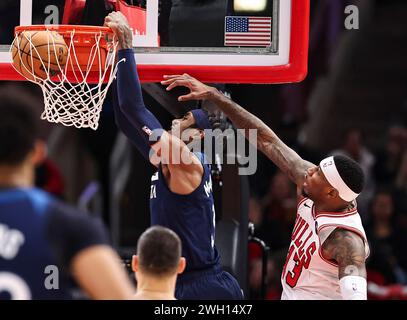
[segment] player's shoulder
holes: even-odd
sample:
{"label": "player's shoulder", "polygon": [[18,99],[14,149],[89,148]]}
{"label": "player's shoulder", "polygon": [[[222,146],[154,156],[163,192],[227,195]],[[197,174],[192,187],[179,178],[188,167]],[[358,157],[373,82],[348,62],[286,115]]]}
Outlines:
{"label": "player's shoulder", "polygon": [[68,215],[73,215],[85,213],[83,211],[59,199],[45,191],[40,189],[34,188],[26,192],[27,197],[31,203],[37,210],[42,212],[46,211],[49,215],[59,215],[63,214]]}
{"label": "player's shoulder", "polygon": [[35,188],[17,188],[13,189],[8,189],[0,191],[0,201],[8,203],[16,208],[24,206],[24,210],[27,210],[25,206],[27,205],[30,207],[30,211],[34,213],[39,216],[45,216],[47,212],[53,201],[52,196],[45,192],[39,189]]}
{"label": "player's shoulder", "polygon": [[69,210],[74,208],[69,205],[64,203],[60,200],[56,198],[56,197],[45,191],[37,188],[30,188],[28,189],[19,189],[15,191],[20,193],[24,196],[25,200],[29,201],[33,207],[42,211],[46,209],[60,209],[58,208]]}
{"label": "player's shoulder", "polygon": [[345,210],[341,211],[316,211],[315,215],[317,219],[326,219],[331,220],[346,221],[350,219],[359,221],[361,220],[360,216],[358,212],[357,205],[355,201],[353,201],[349,207]]}
{"label": "player's shoulder", "polygon": [[69,266],[70,262],[75,255],[81,251],[92,246],[99,245],[109,245],[110,241],[107,229],[101,219],[91,216],[85,211],[81,210],[58,199],[54,199],[49,211],[49,217],[47,221],[47,229],[46,233],[48,241],[52,246],[60,262],[65,266]]}
{"label": "player's shoulder", "polygon": [[54,199],[50,207],[49,219],[48,220],[48,234],[53,238],[57,238],[63,236],[72,240],[74,238],[81,242],[88,242],[92,237],[96,241],[107,242],[107,230],[102,220],[98,217],[89,215],[89,213],[74,206],[66,203],[58,199]]}
{"label": "player's shoulder", "polygon": [[304,206],[310,209],[312,209],[313,203],[313,201],[307,197],[302,196],[298,196],[297,199],[297,209],[299,209]]}
{"label": "player's shoulder", "polygon": [[36,207],[36,211],[40,212],[44,212],[44,216],[48,222],[50,230],[54,230],[69,229],[69,226],[79,225],[85,226],[89,226],[89,228],[100,228],[102,223],[99,219],[89,216],[88,212],[78,208],[64,201],[59,199],[48,193],[39,189],[32,189],[27,194],[31,201],[33,206]]}
{"label": "player's shoulder", "polygon": [[100,224],[100,219],[90,216],[88,212],[85,211],[63,201],[55,198],[53,198],[49,206],[49,211],[50,219],[54,225],[58,225],[61,227],[71,224],[76,224],[80,223],[89,225],[90,224],[95,226]]}

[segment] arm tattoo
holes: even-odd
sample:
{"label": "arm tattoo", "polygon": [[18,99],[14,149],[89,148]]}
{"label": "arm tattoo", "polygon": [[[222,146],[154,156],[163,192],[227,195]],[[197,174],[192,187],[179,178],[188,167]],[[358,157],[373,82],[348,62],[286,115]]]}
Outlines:
{"label": "arm tattoo", "polygon": [[337,262],[339,267],[339,279],[340,279],[346,276],[361,276],[366,278],[365,255],[365,249],[364,242],[361,237],[354,232],[338,228],[339,229],[334,230],[322,246],[323,254],[326,258]]}
{"label": "arm tattoo", "polygon": [[[293,150],[280,140],[278,136],[261,120],[219,92],[214,92],[211,98],[233,123],[238,129],[257,129],[257,141],[249,141],[253,144],[281,169],[285,173],[289,176],[292,181],[299,185],[303,182],[305,171],[309,168],[316,165],[304,160]],[[246,138],[249,138],[249,134],[248,130],[245,130]]]}

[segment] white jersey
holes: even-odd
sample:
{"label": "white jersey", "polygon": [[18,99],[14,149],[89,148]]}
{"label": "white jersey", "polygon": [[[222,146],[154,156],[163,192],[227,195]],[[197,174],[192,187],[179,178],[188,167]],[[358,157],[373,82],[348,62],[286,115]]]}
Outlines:
{"label": "white jersey", "polygon": [[359,215],[356,208],[356,203],[354,208],[346,212],[335,213],[327,212],[316,212],[313,201],[308,198],[305,198],[299,202],[297,209],[297,216],[285,265],[284,266],[281,279],[283,289],[282,300],[343,300],[340,290],[338,274],[338,266],[334,262],[324,259],[321,252],[322,245],[331,233],[337,228],[347,229],[356,233],[361,236],[365,243],[365,253],[367,258],[369,254],[369,248],[365,232]]}

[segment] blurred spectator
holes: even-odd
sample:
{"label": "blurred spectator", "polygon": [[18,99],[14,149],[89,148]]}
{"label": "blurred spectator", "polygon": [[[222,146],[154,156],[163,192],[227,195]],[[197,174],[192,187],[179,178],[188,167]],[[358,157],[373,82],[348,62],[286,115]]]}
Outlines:
{"label": "blurred spectator", "polygon": [[286,247],[289,245],[292,228],[296,215],[296,192],[295,187],[291,182],[287,176],[280,171],[278,171],[272,178],[270,184],[269,191],[263,201],[264,211],[263,223],[259,229],[258,235],[262,239],[274,250],[278,250]]}
{"label": "blurred spectator", "polygon": [[344,142],[341,148],[336,150],[332,151],[332,155],[342,155],[347,156],[358,162],[362,169],[365,175],[365,186],[362,193],[358,198],[358,211],[365,222],[367,220],[366,215],[367,207],[373,195],[375,187],[372,170],[375,162],[375,158],[371,152],[367,148],[363,143],[362,133],[357,129],[351,129],[346,133],[345,137]]}
{"label": "blurred spectator", "polygon": [[371,253],[367,263],[368,277],[369,280],[382,285],[405,282],[405,273],[401,268],[399,264],[398,258],[405,247],[403,240],[402,230],[394,223],[395,214],[394,209],[394,202],[391,193],[387,191],[379,191],[373,198],[371,206],[371,218],[367,228],[367,236],[370,243]]}
{"label": "blurred spectator", "polygon": [[296,207],[296,198],[295,187],[286,175],[279,170],[272,178],[268,194],[264,201],[266,218],[271,219],[277,219],[283,221],[293,221],[292,212]]}
{"label": "blurred spectator", "polygon": [[396,187],[397,188],[406,192],[407,192],[407,150],[405,150],[403,154],[401,162],[398,173],[396,179],[395,183]]}
{"label": "blurred spectator", "polygon": [[376,157],[376,163],[374,167],[374,173],[376,182],[380,185],[384,185],[391,186],[392,183],[394,183],[398,170],[400,166],[401,160],[403,153],[407,148],[407,129],[404,127],[395,125],[389,128],[386,144],[383,150],[378,150]]}
{"label": "blurred spectator", "polygon": [[407,243],[407,151],[404,151],[401,163],[397,176],[393,193],[395,208],[397,213],[396,220],[397,225],[400,230],[399,236],[397,240],[397,245],[396,249],[398,253],[399,264],[403,269],[407,271],[407,255],[405,254],[405,250]]}
{"label": "blurred spectator", "polygon": [[280,300],[282,292],[281,277],[282,272],[283,268],[286,258],[287,254],[287,250],[283,249],[272,253],[270,257],[268,262],[267,285],[266,300]]}
{"label": "blurred spectator", "polygon": [[259,245],[254,243],[249,243],[249,263],[248,267],[249,287],[249,299],[253,300],[257,300],[262,299],[261,295],[262,275],[262,255],[261,250]]}
{"label": "blurred spectator", "polygon": [[61,173],[57,166],[49,159],[45,159],[36,169],[36,174],[35,185],[39,188],[61,199],[65,198],[64,197],[64,181]]}
{"label": "blurred spectator", "polygon": [[[286,250],[284,249],[273,253],[269,257],[267,263],[266,293],[265,300],[280,300],[282,291],[280,276],[286,256]],[[261,295],[262,275],[262,252],[260,246],[254,243],[249,243],[249,299],[251,300],[264,299]]]}
{"label": "blurred spectator", "polygon": [[399,215],[397,218],[397,221],[401,227],[405,230],[407,230],[407,151],[405,151],[403,155],[401,163],[396,179],[394,191],[394,196],[396,208]]}
{"label": "blurred spectator", "polygon": [[249,221],[253,223],[255,228],[255,230],[259,227],[260,227],[263,221],[263,214],[261,204],[258,198],[257,197],[251,196],[249,200],[249,214],[248,212],[249,218],[248,216]]}

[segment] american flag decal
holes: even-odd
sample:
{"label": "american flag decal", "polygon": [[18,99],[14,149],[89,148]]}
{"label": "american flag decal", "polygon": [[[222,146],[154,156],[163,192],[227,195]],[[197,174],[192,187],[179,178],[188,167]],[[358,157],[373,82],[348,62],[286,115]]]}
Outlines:
{"label": "american flag decal", "polygon": [[271,17],[256,17],[234,16],[225,16],[225,46],[246,46],[265,47],[271,45],[271,36],[272,32],[271,21]]}

